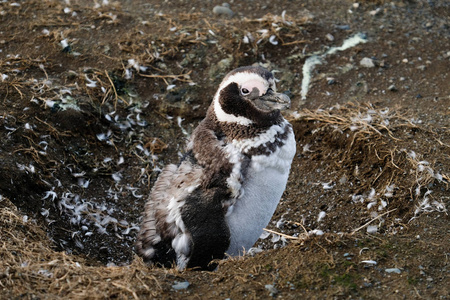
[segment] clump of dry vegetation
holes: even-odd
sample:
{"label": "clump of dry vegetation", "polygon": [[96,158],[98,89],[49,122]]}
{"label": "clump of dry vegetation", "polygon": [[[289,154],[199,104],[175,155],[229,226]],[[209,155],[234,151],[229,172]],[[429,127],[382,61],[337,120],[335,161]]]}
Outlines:
{"label": "clump of dry vegetation", "polygon": [[[389,296],[397,289],[404,298],[445,295],[448,242],[444,241],[448,224],[449,186],[449,127],[441,126],[449,115],[438,111],[432,124],[419,123],[417,113],[399,105],[371,104],[388,97],[385,93],[374,97],[368,93],[352,102],[333,96],[354,80],[368,80],[392,69],[388,65],[404,58],[402,53],[391,59],[392,47],[382,69],[359,70],[357,62],[360,58],[386,52],[382,43],[368,43],[326,59],[340,72],[322,64],[307,102],[298,101],[302,63],[309,55],[339,44],[359,27],[348,30],[346,25],[323,23],[306,10],[282,10],[277,14],[262,9],[259,17],[220,18],[204,12],[154,9],[162,1],[139,3],[147,9],[138,12],[118,1],[30,1],[3,1],[0,5],[0,50],[0,132],[3,142],[0,149],[0,294],[6,298],[94,298],[229,298],[300,297],[311,298],[348,297],[379,298]],[[290,120],[294,126],[298,149],[287,189],[266,235],[252,255],[221,261],[217,272],[179,271],[147,267],[132,251],[144,199],[163,165],[177,160],[187,136],[203,116],[218,83],[226,72],[235,67],[258,63],[272,70],[280,81],[277,86],[291,95],[294,110]],[[366,24],[399,12],[395,6],[408,6],[407,2],[364,1],[357,5],[345,2],[325,4],[348,6],[358,18],[371,18]],[[326,99],[316,90],[331,75],[334,83],[325,85]],[[401,103],[399,93],[391,92],[392,103]],[[384,270],[393,268],[401,272],[396,278]],[[351,14],[344,8],[345,20],[351,20]],[[368,77],[350,76],[359,71]],[[389,38],[404,43],[389,32]],[[378,91],[385,89],[380,82]]]}
{"label": "clump of dry vegetation", "polygon": [[351,201],[359,210],[358,217],[362,217],[361,212],[366,212],[366,216],[379,219],[379,214],[390,214],[390,222],[382,221],[390,226],[390,231],[396,231],[394,224],[400,225],[408,222],[421,213],[434,211],[447,213],[446,202],[440,195],[433,199],[432,190],[448,190],[450,181],[446,170],[441,167],[443,160],[426,161],[422,155],[411,148],[410,140],[412,136],[422,141],[418,150],[427,153],[436,149],[448,152],[449,146],[440,140],[449,137],[437,134],[414,122],[407,112],[399,108],[394,109],[376,107],[372,104],[347,103],[326,109],[304,110],[294,113],[292,118],[303,156],[309,161],[325,161],[330,162],[322,172],[336,174],[339,169],[340,179],[325,175],[322,181],[327,178],[331,180],[323,189],[328,190],[345,186],[350,187]]}

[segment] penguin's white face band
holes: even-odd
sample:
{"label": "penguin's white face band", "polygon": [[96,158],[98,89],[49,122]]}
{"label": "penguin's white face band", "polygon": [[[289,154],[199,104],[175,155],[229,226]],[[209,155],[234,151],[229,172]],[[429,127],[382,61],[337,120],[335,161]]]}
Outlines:
{"label": "penguin's white face band", "polygon": [[251,81],[247,81],[240,86],[240,90],[242,95],[245,96],[250,96],[250,98],[253,98],[261,96],[266,92],[267,86],[265,83],[259,80],[249,80]]}
{"label": "penguin's white face band", "polygon": [[267,81],[257,74],[245,72],[240,72],[242,73],[237,73],[230,76],[225,79],[220,85],[219,90],[223,89],[225,87],[234,82],[238,84],[240,88],[242,94],[244,94],[243,89],[247,89],[251,94],[255,86],[260,92],[260,96],[266,92],[269,87],[274,88],[274,81],[270,79],[271,83]]}
{"label": "penguin's white face band", "polygon": [[[221,107],[219,103],[219,99],[220,91],[232,83],[236,83],[239,88],[239,92],[242,97],[251,101],[257,101],[261,97],[265,96],[269,91],[272,92],[276,91],[275,81],[272,77],[268,80],[262,78],[259,74],[248,72],[238,72],[225,78],[221,84],[218,91],[215,96],[214,101],[214,110],[219,121],[237,123],[243,125],[248,125],[253,123],[253,121],[245,117],[226,113]],[[269,106],[261,106],[256,103],[254,104],[265,110],[272,108]]]}

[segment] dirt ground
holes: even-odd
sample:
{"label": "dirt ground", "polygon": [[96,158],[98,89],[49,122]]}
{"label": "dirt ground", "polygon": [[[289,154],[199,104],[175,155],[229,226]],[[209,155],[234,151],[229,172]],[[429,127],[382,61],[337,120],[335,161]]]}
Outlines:
{"label": "dirt ground", "polygon": [[[450,229],[448,211],[450,200],[450,3],[446,1],[312,1],[229,1],[229,8],[218,1],[165,1],[5,0],[0,2],[0,292],[1,299],[115,298],[256,299],[450,299]],[[178,161],[186,140],[204,114],[222,77],[235,67],[259,63],[275,73],[279,88],[292,98],[292,109],[285,114],[294,126],[298,148],[286,190],[266,232],[247,256],[222,261],[215,272],[151,268],[134,255],[133,246],[146,197],[164,164]],[[312,69],[308,93],[301,85],[309,75],[303,69],[309,57],[319,57],[321,62]],[[365,40],[345,50],[329,51],[357,34]]]}

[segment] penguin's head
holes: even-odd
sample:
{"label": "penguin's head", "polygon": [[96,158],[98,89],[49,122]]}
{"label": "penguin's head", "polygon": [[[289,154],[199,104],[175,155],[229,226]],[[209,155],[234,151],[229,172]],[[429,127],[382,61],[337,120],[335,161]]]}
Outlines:
{"label": "penguin's head", "polygon": [[242,125],[269,126],[279,121],[281,117],[280,110],[284,110],[290,108],[290,100],[288,96],[284,94],[276,92],[275,80],[273,74],[267,70],[261,67],[248,66],[238,68],[227,74],[220,85],[213,102],[215,112],[217,119],[221,122],[236,123]]}

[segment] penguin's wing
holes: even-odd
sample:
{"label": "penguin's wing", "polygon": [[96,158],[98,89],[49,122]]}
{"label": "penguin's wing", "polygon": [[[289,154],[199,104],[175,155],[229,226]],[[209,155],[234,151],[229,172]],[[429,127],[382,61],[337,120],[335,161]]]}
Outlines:
{"label": "penguin's wing", "polygon": [[182,219],[181,213],[181,209],[189,195],[200,186],[203,172],[201,168],[192,164],[188,161],[183,161],[178,167],[172,164],[165,167],[156,182],[146,203],[140,230],[138,234],[136,245],[137,253],[143,257],[144,261],[148,262],[152,261],[167,266],[171,266],[175,260],[181,269],[186,262],[190,253],[191,237]]}
{"label": "penguin's wing", "polygon": [[226,209],[223,204],[225,199],[230,195],[226,186],[220,187],[214,187],[206,189],[201,186],[190,193],[181,209],[181,213],[184,224],[188,230],[191,239],[189,260],[187,262],[187,267],[193,268],[198,267],[202,269],[213,270],[217,264],[211,264],[212,260],[223,258],[226,250],[229,248],[230,240],[230,231],[225,218]]}
{"label": "penguin's wing", "polygon": [[230,155],[226,150],[226,145],[220,131],[216,131],[209,127],[208,128],[208,123],[203,124],[201,123],[195,130],[192,139],[191,147],[195,157],[199,165],[203,166],[204,170],[202,181],[202,187],[206,189],[210,188],[223,186],[227,185],[226,180],[232,172],[233,164],[230,160]]}

